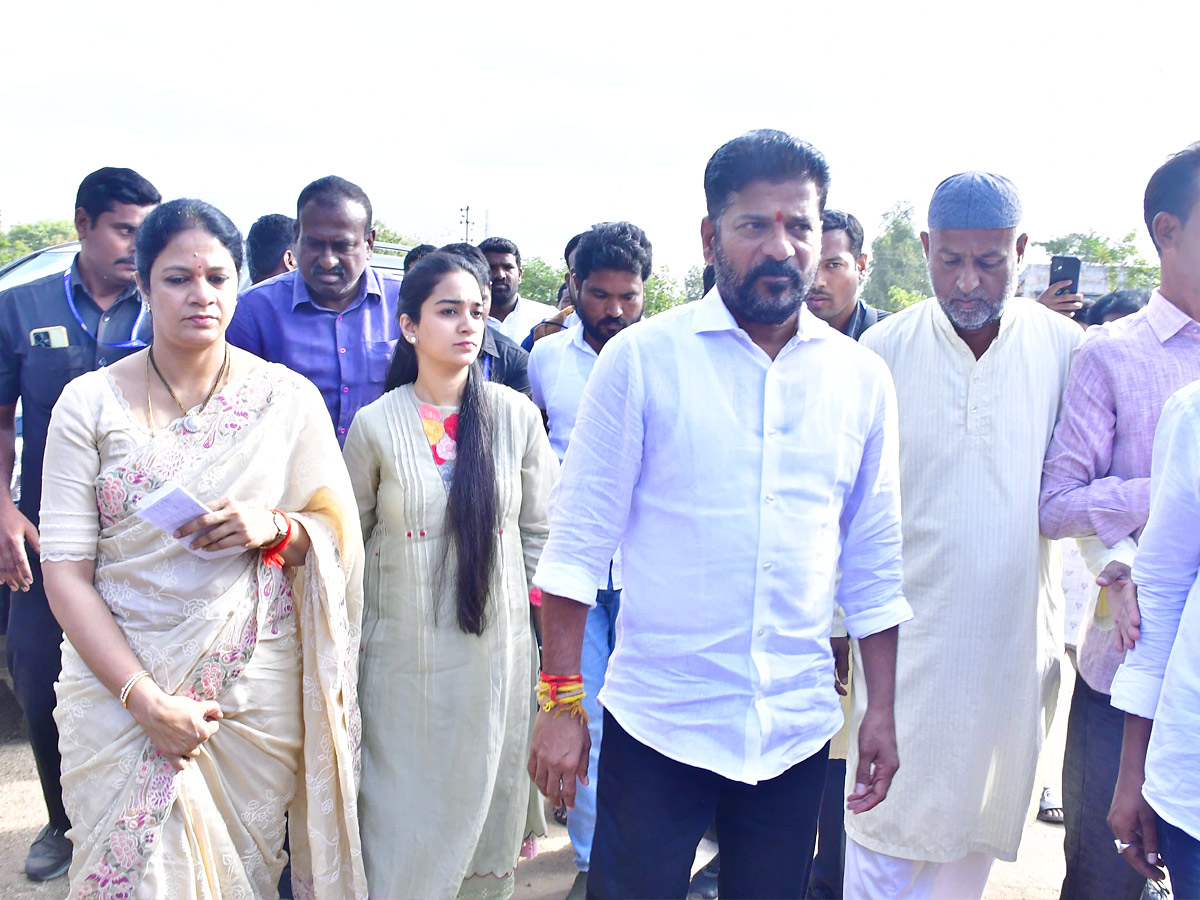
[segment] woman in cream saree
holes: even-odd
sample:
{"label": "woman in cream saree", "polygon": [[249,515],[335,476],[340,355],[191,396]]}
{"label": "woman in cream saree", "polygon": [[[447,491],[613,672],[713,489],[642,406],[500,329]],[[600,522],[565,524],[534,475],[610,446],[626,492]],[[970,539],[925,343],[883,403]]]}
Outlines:
{"label": "woman in cream saree", "polygon": [[[47,447],[41,547],[51,602],[65,629],[56,718],[61,734],[63,796],[72,822],[71,897],[273,897],[282,867],[285,811],[290,825],[293,884],[296,897],[362,897],[366,894],[357,829],[356,800],[360,724],[356,693],[362,543],[351,489],[321,397],[310,383],[288,370],[231,350],[225,356],[226,385],[215,379],[209,399],[155,432],[136,415],[128,392],[108,368],[83,376],[68,385],[54,411]],[[138,515],[138,504],[151,493],[174,484],[217,509],[229,497],[248,510],[281,510],[308,535],[308,553],[280,569],[270,554],[253,550],[202,558]],[[94,559],[94,588],[147,677],[140,688],[190,709],[181,697],[200,703],[209,734],[183,755],[162,750],[162,741],[134,718],[131,683],[93,674],[95,639],[64,593],[64,571]],[[154,307],[157,340],[161,311]],[[256,549],[272,542],[246,541]]]}

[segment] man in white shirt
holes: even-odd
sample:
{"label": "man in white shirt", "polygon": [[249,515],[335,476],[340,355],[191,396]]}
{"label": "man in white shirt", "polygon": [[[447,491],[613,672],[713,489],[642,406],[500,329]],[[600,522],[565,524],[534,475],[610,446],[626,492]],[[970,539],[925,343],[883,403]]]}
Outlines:
{"label": "man in white shirt", "polygon": [[[606,344],[586,386],[560,480],[551,501],[551,532],[534,580],[543,591],[544,658],[529,772],[544,794],[573,806],[577,779],[588,778],[589,731],[551,688],[577,683],[588,609],[613,553],[621,546],[624,590],[615,646],[600,699],[604,708],[595,833],[587,891],[591,897],[685,897],[696,845],[715,816],[722,852],[719,892],[726,897],[801,897],[807,883],[829,739],[842,724],[828,635],[835,601],[845,610],[846,629],[859,640],[870,705],[859,733],[861,761],[848,807],[856,813],[882,802],[898,765],[891,708],[896,626],[911,616],[903,597],[893,389],[880,360],[817,319],[804,306],[819,257],[828,165],[814,148],[782,132],[761,130],[730,141],[711,157],[704,176],[708,214],[700,223],[705,259],[716,266],[717,287],[704,298],[623,331]],[[830,392],[822,375],[835,371],[840,391]]]}
{"label": "man in white shirt", "polygon": [[885,359],[895,380],[899,411],[905,593],[915,617],[903,630],[896,667],[895,719],[899,751],[904,762],[887,805],[848,819],[844,895],[848,899],[981,898],[994,858],[1015,859],[1033,788],[1038,756],[1058,688],[1062,617],[1059,574],[1052,565],[1050,543],[1039,534],[1038,499],[1042,463],[1058,413],[1072,351],[1083,335],[1076,323],[1030,300],[1014,297],[1017,271],[1028,239],[1020,230],[1021,200],[1010,180],[990,173],[966,172],[944,180],[934,192],[923,242],[935,295],[868,329],[860,341]]}
{"label": "man in white shirt", "polygon": [[554,306],[518,296],[522,273],[520,252],[516,244],[506,238],[493,236],[486,239],[478,246],[487,259],[490,268],[492,301],[488,324],[519,345],[523,343],[534,327],[558,312]]}
{"label": "man in white shirt", "polygon": [[[561,461],[565,455],[584,389],[598,356],[610,338],[642,318],[645,282],[652,270],[652,245],[643,231],[630,222],[602,223],[584,233],[573,252],[572,294],[581,320],[575,326],[537,341],[529,358],[529,374],[533,399],[547,421],[551,444]],[[615,627],[620,605],[621,587],[619,560],[614,560],[597,585],[596,604],[587,614],[581,662],[591,744],[589,768],[593,776],[586,785],[579,785],[567,824],[575,852],[575,863],[579,873],[567,899],[583,898],[595,823],[595,775],[602,735],[601,712],[596,702],[615,642]]]}

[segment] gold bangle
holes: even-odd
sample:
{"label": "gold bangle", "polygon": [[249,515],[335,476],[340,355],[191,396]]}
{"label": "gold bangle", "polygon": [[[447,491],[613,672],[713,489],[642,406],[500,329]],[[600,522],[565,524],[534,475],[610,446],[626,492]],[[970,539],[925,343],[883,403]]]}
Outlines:
{"label": "gold bangle", "polygon": [[152,676],[148,670],[143,669],[135,673],[129,678],[120,691],[119,698],[122,706],[127,709],[129,697],[133,687],[143,678]]}

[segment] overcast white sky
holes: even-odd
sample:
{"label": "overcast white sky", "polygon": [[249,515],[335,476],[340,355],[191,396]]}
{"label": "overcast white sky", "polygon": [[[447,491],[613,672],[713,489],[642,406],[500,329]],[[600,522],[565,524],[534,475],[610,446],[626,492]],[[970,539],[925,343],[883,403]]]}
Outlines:
{"label": "overcast white sky", "polygon": [[1167,155],[1200,138],[1194,39],[1200,19],[1195,3],[887,3],[865,2],[587,3],[304,3],[71,2],[4,11],[0,72],[0,224],[70,217],[78,181],[100,165],[130,165],[155,182],[165,197],[196,196],[222,207],[243,229],[266,212],[291,212],[302,185],[332,172],[362,184],[388,226],[434,242],[461,238],[459,208],[470,203],[476,243],[488,232],[513,238],[526,254],[557,261],[567,237],[599,220],[630,219],[649,232],[657,257],[678,277],[699,260],[703,165],[717,146],[751,127],[778,127],[808,139],[828,156],[833,174],[829,204],[856,213],[872,238],[883,213],[899,200],[915,203],[920,227],[930,192],[943,177],[968,168],[992,169],[1012,177],[1022,191],[1031,239],[1093,229],[1116,236],[1136,230],[1147,257],[1154,257],[1140,218],[1145,180]]}

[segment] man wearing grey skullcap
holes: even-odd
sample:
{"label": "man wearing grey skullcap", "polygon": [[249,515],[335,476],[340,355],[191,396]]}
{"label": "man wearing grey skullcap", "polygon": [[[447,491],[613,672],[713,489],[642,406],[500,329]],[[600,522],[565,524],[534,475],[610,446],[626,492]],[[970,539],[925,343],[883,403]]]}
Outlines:
{"label": "man wearing grey skullcap", "polygon": [[899,414],[904,581],[915,619],[901,627],[896,674],[895,717],[901,765],[888,803],[847,820],[845,898],[981,898],[994,859],[1015,860],[1035,780],[1038,754],[1059,683],[1058,656],[1062,640],[1051,545],[1039,534],[1038,499],[1042,460],[1055,423],[1072,351],[1083,335],[1078,326],[1031,300],[1013,296],[1027,237],[1020,229],[1021,201],[1013,182],[997,174],[971,171],[951,176],[936,187],[929,208],[929,231],[921,233],[934,295],[867,330],[860,341],[886,360],[896,384]]}

